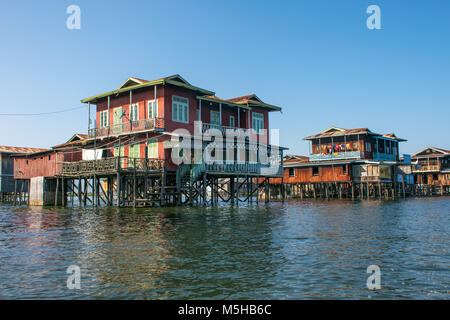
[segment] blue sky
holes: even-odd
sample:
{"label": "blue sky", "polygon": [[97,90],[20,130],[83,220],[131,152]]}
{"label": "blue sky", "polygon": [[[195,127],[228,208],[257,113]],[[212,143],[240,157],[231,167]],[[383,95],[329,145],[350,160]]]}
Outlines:
{"label": "blue sky", "polygon": [[[70,1],[1,1],[0,20],[0,63],[1,113],[24,113],[47,112],[81,106],[80,99],[117,88],[129,75],[151,80],[163,76],[179,73],[194,85],[214,91],[220,97],[227,98],[254,93],[266,102],[283,107],[283,113],[271,113],[271,127],[280,129],[281,144],[290,148],[289,154],[309,154],[309,144],[301,139],[332,126],[347,128],[367,127],[378,133],[394,132],[409,141],[401,145],[400,153],[413,153],[429,145],[449,149],[450,92],[449,88],[450,62],[450,1],[432,1],[266,1],[96,1],[74,0]],[[87,108],[54,115],[26,117],[1,117],[0,145],[47,147],[63,142],[76,132],[87,133]],[[71,3],[81,7],[81,30],[67,30],[66,25],[66,9]],[[366,28],[367,8],[371,3],[381,7],[381,30],[370,30]]]}

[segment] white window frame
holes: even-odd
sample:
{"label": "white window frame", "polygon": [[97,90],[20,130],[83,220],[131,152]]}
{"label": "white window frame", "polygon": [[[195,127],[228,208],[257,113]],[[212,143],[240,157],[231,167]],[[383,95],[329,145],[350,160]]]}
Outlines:
{"label": "white window frame", "polygon": [[[158,158],[159,156],[158,143],[158,139],[154,138],[153,139],[149,139],[147,142],[147,157],[150,158]],[[151,147],[155,146],[156,149],[154,151],[153,149],[151,154],[151,152],[150,146]],[[155,152],[157,156],[152,156],[155,155],[153,152]]]}
{"label": "white window frame", "polygon": [[[133,103],[135,104],[131,104],[130,113],[130,120],[133,121],[138,121],[139,119],[139,104],[137,103]],[[135,109],[136,113],[132,111]]]}
{"label": "white window frame", "polygon": [[[174,95],[172,97],[172,121],[176,122],[185,123],[189,123],[189,100],[188,98]],[[186,100],[184,101],[176,101],[177,99],[182,100]],[[180,115],[180,107],[181,109],[181,118]]]}
{"label": "white window frame", "polygon": [[[149,100],[147,103],[147,118],[150,119],[156,119],[158,115],[158,100],[152,99],[154,100]],[[151,116],[151,112],[153,113]]]}
{"label": "white window frame", "polygon": [[[229,120],[229,125],[230,127],[235,128],[236,126],[235,120],[235,116],[234,115],[230,115]],[[233,121],[230,120],[234,119],[233,120]]]}
{"label": "white window frame", "polygon": [[101,128],[108,127],[109,125],[109,117],[108,110],[103,110],[105,111],[100,111],[100,116],[99,127]]}
{"label": "white window frame", "polygon": [[[257,134],[263,134],[264,126],[264,114],[255,112],[252,112],[252,128],[254,133]],[[258,122],[255,122],[256,121]]]}

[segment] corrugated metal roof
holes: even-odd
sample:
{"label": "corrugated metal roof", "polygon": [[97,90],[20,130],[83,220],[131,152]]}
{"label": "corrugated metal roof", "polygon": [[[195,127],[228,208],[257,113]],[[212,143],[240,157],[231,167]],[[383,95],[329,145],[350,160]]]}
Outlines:
{"label": "corrugated metal roof", "polygon": [[[100,94],[81,100],[82,103],[94,102],[99,99],[104,98],[110,95],[117,94],[146,87],[149,86],[168,83],[177,86],[183,87],[209,95],[214,95],[215,93],[211,91],[200,88],[192,85],[179,75],[177,74],[175,75],[169,76],[150,81],[145,80],[132,77],[128,77],[126,81],[117,89],[112,91]],[[130,81],[134,82],[138,84],[127,86],[123,86]]]}
{"label": "corrugated metal roof", "polygon": [[345,129],[336,127],[332,127],[318,134],[313,135],[303,138],[303,140],[311,140],[321,138],[335,137],[347,135],[364,134],[368,134],[385,137],[386,138],[401,141],[408,141],[405,139],[399,138],[393,133],[383,134],[379,134],[374,132],[367,128],[361,128]]}
{"label": "corrugated metal roof", "polygon": [[23,147],[5,146],[0,146],[0,153],[15,153],[19,154],[30,153],[40,152],[49,150],[50,149],[36,148]]}
{"label": "corrugated metal roof", "polygon": [[412,158],[419,157],[425,157],[429,156],[427,154],[421,155],[420,154],[428,150],[433,150],[439,152],[437,153],[441,153],[441,155],[438,155],[434,154],[434,156],[438,156],[440,157],[445,156],[450,154],[450,151],[445,149],[433,147],[428,147],[412,155]]}

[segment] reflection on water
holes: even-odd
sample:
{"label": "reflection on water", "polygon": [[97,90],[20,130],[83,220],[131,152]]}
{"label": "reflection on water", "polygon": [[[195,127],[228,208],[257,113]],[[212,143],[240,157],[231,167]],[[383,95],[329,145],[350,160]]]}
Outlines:
{"label": "reflection on water", "polygon": [[[449,198],[426,199],[411,199],[395,202],[373,201],[358,202],[342,201],[309,201],[263,204],[246,207],[119,209],[115,208],[91,209],[64,209],[0,206],[0,298],[115,299],[237,299],[412,298],[448,299],[450,293],[449,258]],[[366,289],[367,267],[373,264],[380,265],[382,276],[382,290],[374,291]],[[66,270],[69,265],[81,266],[81,290],[69,290],[66,286],[67,277]]]}

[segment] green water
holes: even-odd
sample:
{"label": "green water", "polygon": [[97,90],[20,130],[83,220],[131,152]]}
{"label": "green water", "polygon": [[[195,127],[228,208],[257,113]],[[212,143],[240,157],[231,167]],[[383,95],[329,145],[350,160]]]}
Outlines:
{"label": "green water", "polygon": [[[0,298],[74,299],[356,299],[448,299],[450,291],[449,253],[450,215],[450,197],[389,201],[302,201],[233,207],[199,208],[180,207],[174,208],[122,209],[36,208],[0,206]],[[376,264],[381,268],[381,290],[367,290],[367,266]],[[81,289],[67,289],[67,269],[70,265],[78,265],[81,269]]]}

